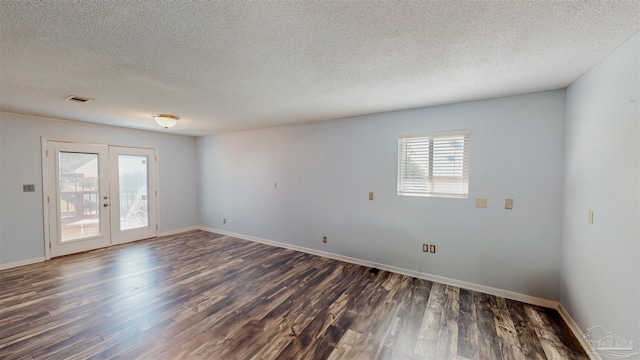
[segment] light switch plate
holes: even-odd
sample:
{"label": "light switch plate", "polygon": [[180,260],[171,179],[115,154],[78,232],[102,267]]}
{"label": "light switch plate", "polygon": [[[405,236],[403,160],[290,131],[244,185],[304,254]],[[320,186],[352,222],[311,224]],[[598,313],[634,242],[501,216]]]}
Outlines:
{"label": "light switch plate", "polygon": [[369,200],[373,200],[374,198],[374,194],[373,192],[369,192]]}
{"label": "light switch plate", "polygon": [[589,210],[588,215],[588,222],[589,224],[593,224],[594,222],[594,214],[593,210]]}
{"label": "light switch plate", "polygon": [[487,208],[487,199],[483,198],[477,198],[475,201],[475,207],[478,208]]}
{"label": "light switch plate", "polygon": [[24,184],[23,187],[23,192],[35,192],[35,185],[33,184]]}

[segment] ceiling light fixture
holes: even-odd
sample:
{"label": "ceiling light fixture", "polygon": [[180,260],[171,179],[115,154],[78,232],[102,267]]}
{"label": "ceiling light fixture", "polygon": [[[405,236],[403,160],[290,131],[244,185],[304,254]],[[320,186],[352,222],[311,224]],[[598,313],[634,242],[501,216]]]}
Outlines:
{"label": "ceiling light fixture", "polygon": [[156,115],[152,115],[155,120],[157,124],[165,128],[166,129],[170,128],[176,125],[178,120],[181,119],[177,116],[168,114],[154,114]]}

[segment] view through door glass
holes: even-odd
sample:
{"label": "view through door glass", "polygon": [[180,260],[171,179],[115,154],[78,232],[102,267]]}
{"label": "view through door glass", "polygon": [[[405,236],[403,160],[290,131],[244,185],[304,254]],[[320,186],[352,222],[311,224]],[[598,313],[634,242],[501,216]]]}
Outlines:
{"label": "view through door glass", "polygon": [[149,226],[148,174],[148,160],[147,156],[130,155],[118,155],[118,162],[119,175],[120,227],[121,230],[127,230],[145,227]]}
{"label": "view through door glass", "polygon": [[100,194],[98,174],[98,154],[66,152],[59,152],[59,193],[61,236],[61,242],[64,242],[97,236],[100,232]]}

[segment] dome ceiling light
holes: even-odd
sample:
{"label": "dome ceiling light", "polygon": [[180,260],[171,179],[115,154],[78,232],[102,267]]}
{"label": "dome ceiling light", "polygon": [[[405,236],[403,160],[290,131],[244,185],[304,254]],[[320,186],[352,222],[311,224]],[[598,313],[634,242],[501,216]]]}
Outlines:
{"label": "dome ceiling light", "polygon": [[178,116],[167,114],[156,114],[152,115],[155,120],[157,124],[167,129],[172,127],[175,126],[180,118]]}

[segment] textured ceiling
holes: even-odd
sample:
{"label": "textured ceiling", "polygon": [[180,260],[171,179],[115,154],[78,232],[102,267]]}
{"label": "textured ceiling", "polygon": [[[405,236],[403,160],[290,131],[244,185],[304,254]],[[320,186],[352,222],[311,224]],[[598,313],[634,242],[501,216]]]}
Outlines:
{"label": "textured ceiling", "polygon": [[[149,116],[154,113],[173,113],[183,118],[169,133],[200,135],[282,125],[479,99],[565,87],[640,29],[640,1],[305,1],[298,2],[90,1],[51,1],[45,2],[4,0],[0,2],[0,109],[4,111],[162,131]],[[96,99],[83,104],[63,100],[72,94]]]}

